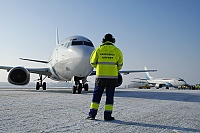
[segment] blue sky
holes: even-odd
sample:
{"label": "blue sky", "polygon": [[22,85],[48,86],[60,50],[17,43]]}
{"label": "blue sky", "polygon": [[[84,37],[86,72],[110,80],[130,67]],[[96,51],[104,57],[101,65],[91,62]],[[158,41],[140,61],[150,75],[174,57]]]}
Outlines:
{"label": "blue sky", "polygon": [[[181,77],[191,84],[200,83],[200,24],[200,0],[112,0],[48,0],[0,0],[0,51],[1,61],[0,65],[13,66],[38,67],[45,67],[43,64],[21,61],[19,57],[48,60],[52,52],[56,42],[55,35],[56,27],[59,27],[59,36],[60,40],[73,35],[82,35],[90,39],[96,47],[100,45],[102,37],[107,33],[112,33],[116,40],[116,46],[120,48],[124,56],[124,65],[123,70],[134,70],[143,69],[145,65],[150,69],[155,69],[159,70],[151,75],[154,77],[166,77],[170,78],[175,77]],[[124,77],[124,83],[129,83],[135,77],[139,77],[144,78],[144,74],[131,74]],[[7,72],[0,70],[0,81],[7,81]],[[30,80],[32,81],[38,77],[33,75]]]}

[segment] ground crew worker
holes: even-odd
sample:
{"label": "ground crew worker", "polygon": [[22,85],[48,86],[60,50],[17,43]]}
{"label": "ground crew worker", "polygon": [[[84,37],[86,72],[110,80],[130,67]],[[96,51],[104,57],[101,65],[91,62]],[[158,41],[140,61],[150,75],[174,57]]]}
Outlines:
{"label": "ground crew worker", "polygon": [[195,90],[199,90],[200,89],[200,85],[198,83],[195,88],[197,89]]}
{"label": "ground crew worker", "polygon": [[96,116],[104,89],[106,89],[106,99],[104,115],[104,120],[108,121],[110,120],[114,120],[114,117],[111,116],[113,109],[114,97],[115,87],[118,86],[118,71],[122,68],[123,62],[123,57],[122,52],[118,48],[114,46],[115,40],[115,38],[110,34],[106,34],[102,40],[102,45],[101,45],[96,49],[95,49],[91,55],[90,60],[92,67],[96,68],[96,72],[95,87],[94,89],[92,101],[90,107],[89,115],[86,119],[94,120]]}

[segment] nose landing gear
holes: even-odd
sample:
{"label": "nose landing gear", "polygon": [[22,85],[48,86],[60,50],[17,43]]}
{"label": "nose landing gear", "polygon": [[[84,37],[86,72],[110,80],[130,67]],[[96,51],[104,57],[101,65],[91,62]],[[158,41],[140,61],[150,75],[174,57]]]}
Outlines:
{"label": "nose landing gear", "polygon": [[78,94],[81,94],[82,90],[83,87],[85,91],[88,91],[88,87],[89,88],[87,83],[85,82],[87,82],[86,78],[82,78],[82,83],[80,83],[80,78],[76,77],[74,78],[75,82],[75,86],[74,87],[73,85],[72,94],[76,94],[76,90]]}
{"label": "nose landing gear", "polygon": [[78,82],[79,83],[75,82],[75,86],[73,86],[72,94],[76,94],[76,91],[78,91],[78,94],[81,94],[82,90],[82,84]]}

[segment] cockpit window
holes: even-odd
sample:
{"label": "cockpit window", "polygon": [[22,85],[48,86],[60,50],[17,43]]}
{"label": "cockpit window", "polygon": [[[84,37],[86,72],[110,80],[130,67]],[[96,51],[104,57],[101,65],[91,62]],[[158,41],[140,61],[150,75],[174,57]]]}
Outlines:
{"label": "cockpit window", "polygon": [[77,45],[83,45],[83,42],[81,41],[72,41],[72,46]]}
{"label": "cockpit window", "polygon": [[88,42],[84,41],[84,45],[90,46],[94,47],[92,43],[93,42]]}
{"label": "cockpit window", "polygon": [[80,41],[72,41],[72,42],[71,46],[80,45],[84,45],[94,47],[92,43],[93,42]]}
{"label": "cockpit window", "polygon": [[179,79],[178,81],[185,81],[183,79]]}

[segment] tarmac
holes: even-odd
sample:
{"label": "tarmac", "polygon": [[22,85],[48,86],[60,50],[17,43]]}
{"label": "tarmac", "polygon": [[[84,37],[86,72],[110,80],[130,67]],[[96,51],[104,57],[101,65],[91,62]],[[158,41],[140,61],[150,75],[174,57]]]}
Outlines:
{"label": "tarmac", "polygon": [[0,133],[19,133],[28,132],[33,133],[37,132],[46,133],[68,132],[81,133],[134,133],[186,133],[190,132],[191,133],[200,132],[200,90],[186,90],[168,89],[170,90],[162,89],[116,89],[113,115],[116,120],[112,121],[104,121],[103,117],[105,98],[105,94],[103,95],[96,120],[87,120],[88,113],[92,96],[92,89],[88,92],[84,92],[81,94],[71,94],[71,89],[48,89],[45,91],[41,90],[37,91],[33,89],[6,89],[0,88]]}

